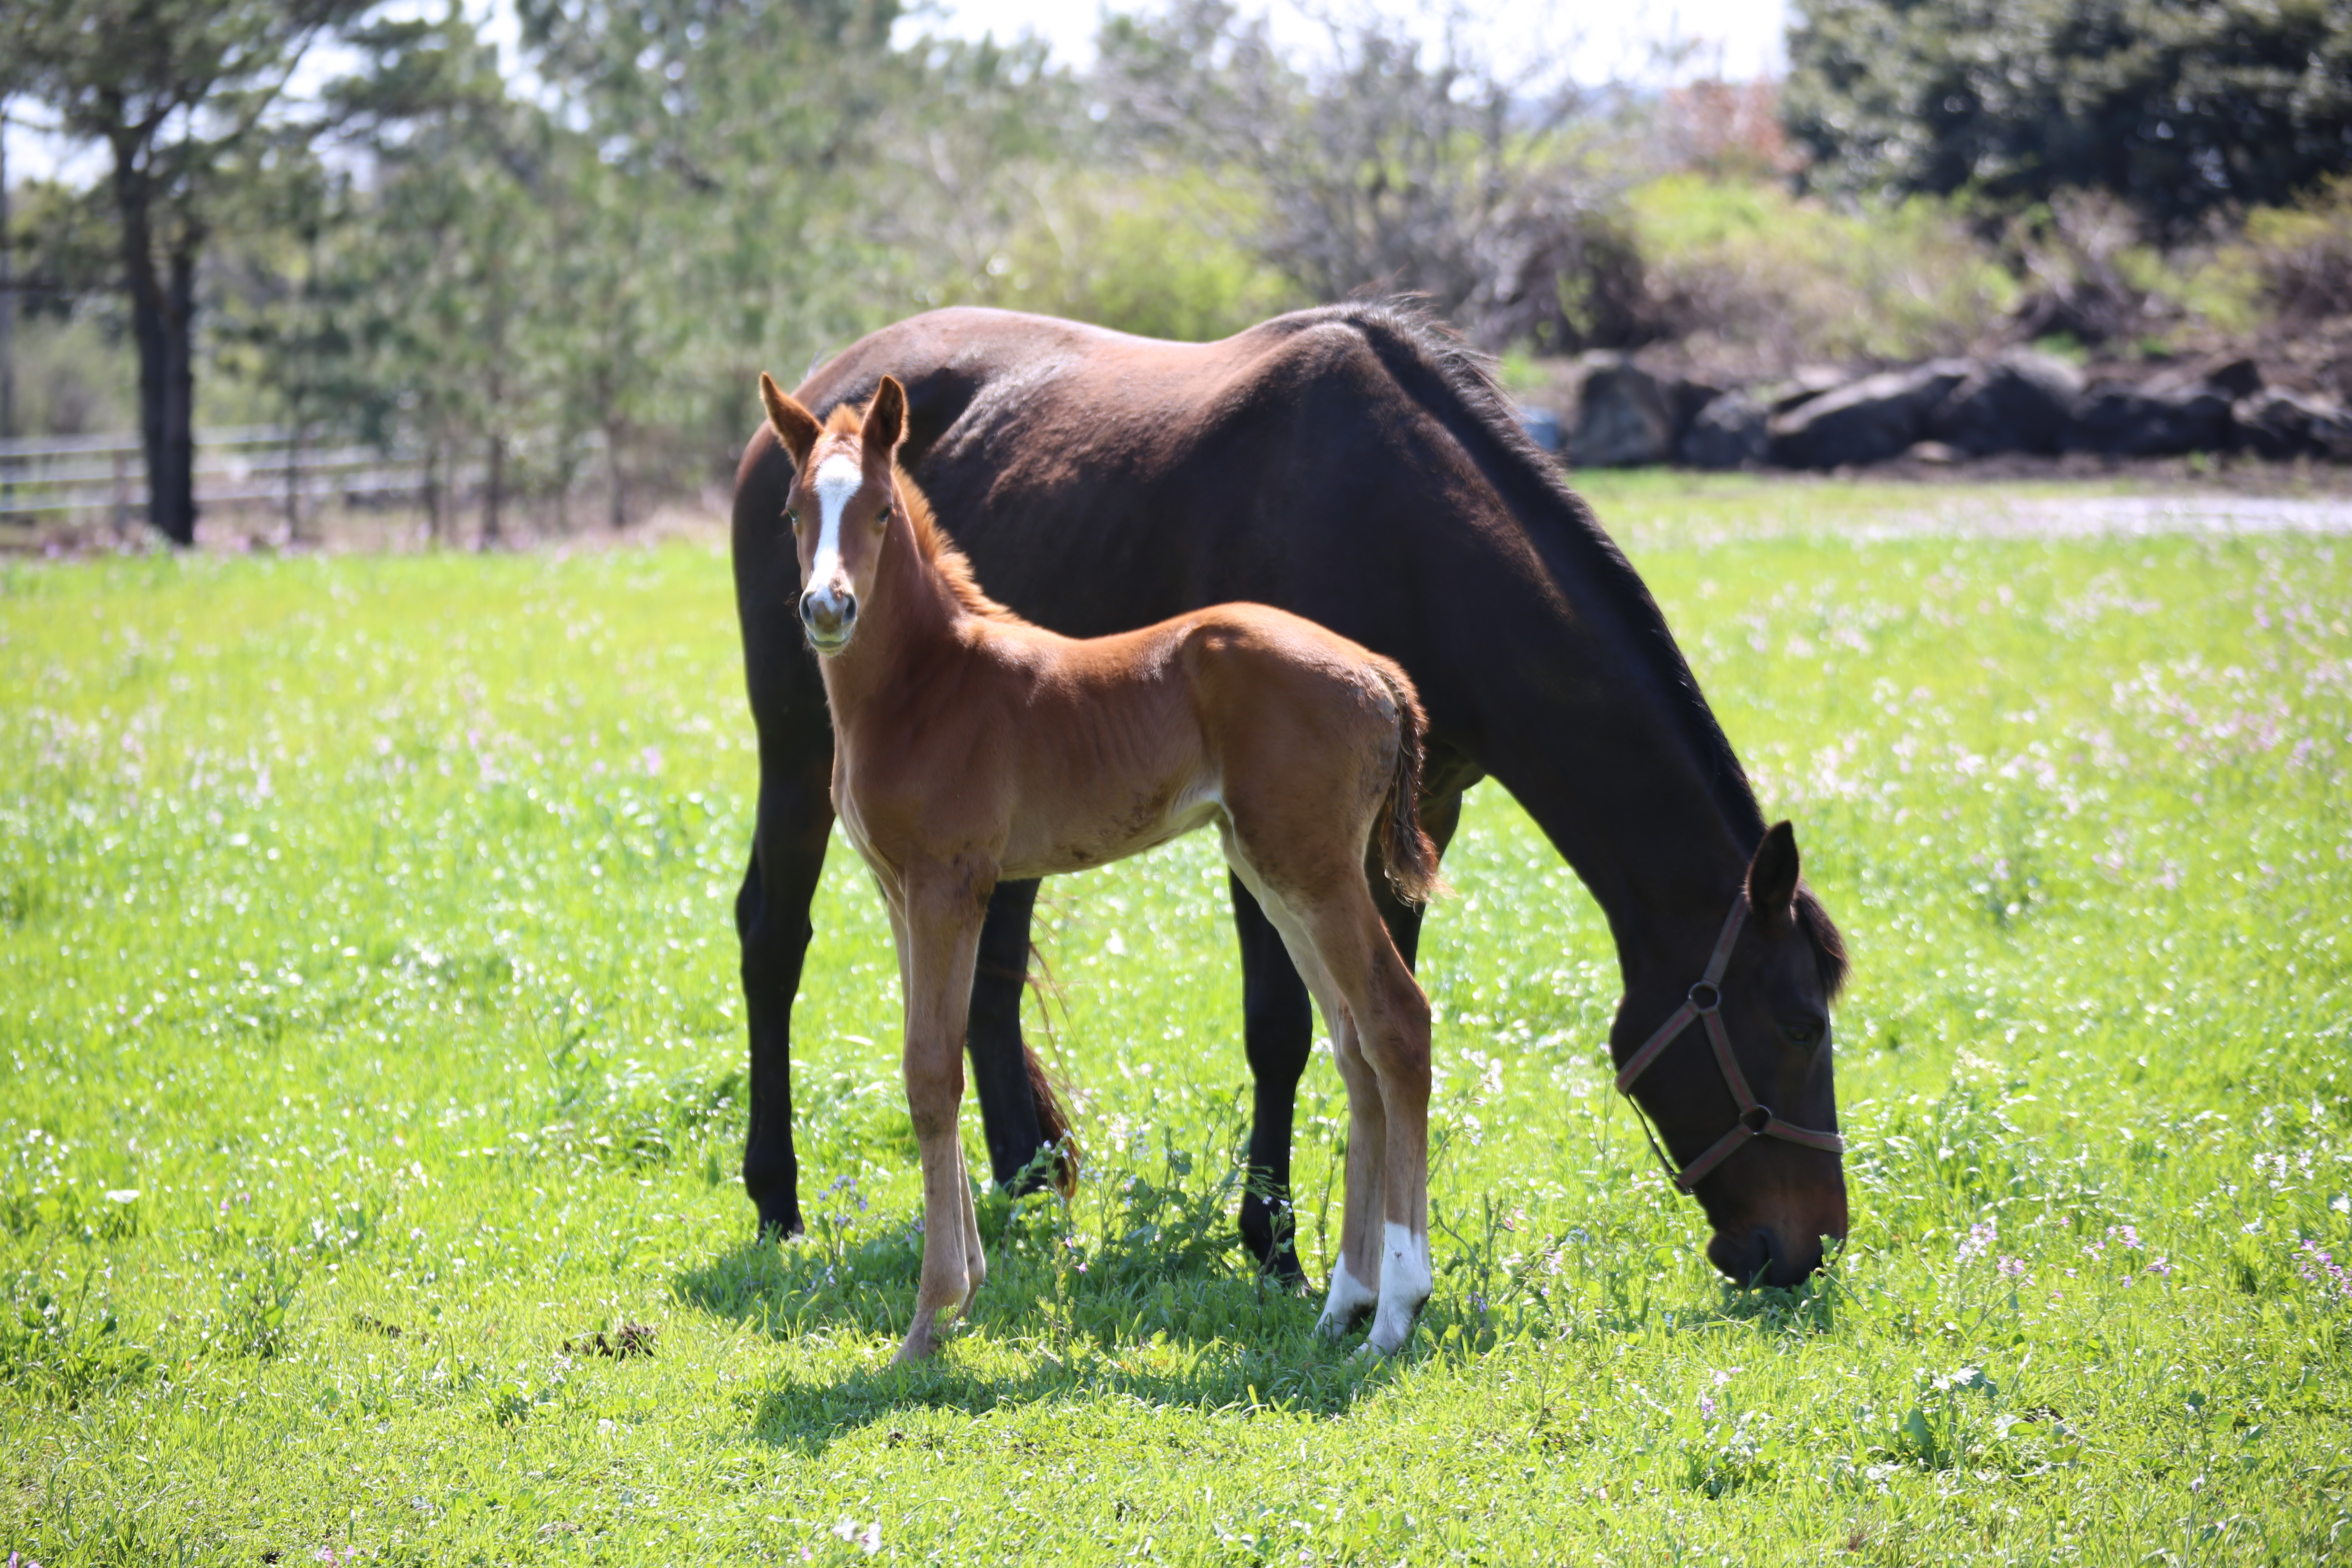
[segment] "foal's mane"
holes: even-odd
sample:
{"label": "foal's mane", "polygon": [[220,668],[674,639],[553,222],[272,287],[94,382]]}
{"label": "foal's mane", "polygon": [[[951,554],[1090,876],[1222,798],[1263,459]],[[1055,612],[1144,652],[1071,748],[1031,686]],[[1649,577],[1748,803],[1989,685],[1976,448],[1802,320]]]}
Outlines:
{"label": "foal's mane", "polygon": [[[1568,486],[1559,465],[1533,444],[1497,381],[1493,360],[1475,349],[1415,296],[1348,301],[1280,319],[1301,329],[1337,322],[1355,328],[1401,385],[1430,405],[1444,399],[1465,417],[1444,422],[1522,521],[1543,520],[1554,525],[1543,537],[1565,545],[1586,579],[1603,587],[1630,627],[1673,705],[1677,727],[1700,760],[1717,804],[1752,849],[1763,836],[1765,821],[1746,773],[1704,697],[1652,594],[1582,498]],[[1825,993],[1833,999],[1847,977],[1849,962],[1843,939],[1811,889],[1801,884],[1796,900],[1796,918],[1811,943]]]}
{"label": "foal's mane", "polygon": [[[893,479],[920,556],[935,569],[961,606],[971,614],[999,622],[1028,624],[1012,609],[988,596],[980,587],[968,559],[939,522],[932,504],[910,475],[894,461]],[[827,434],[858,434],[862,429],[862,415],[858,408],[844,403],[832,410],[824,427]]]}

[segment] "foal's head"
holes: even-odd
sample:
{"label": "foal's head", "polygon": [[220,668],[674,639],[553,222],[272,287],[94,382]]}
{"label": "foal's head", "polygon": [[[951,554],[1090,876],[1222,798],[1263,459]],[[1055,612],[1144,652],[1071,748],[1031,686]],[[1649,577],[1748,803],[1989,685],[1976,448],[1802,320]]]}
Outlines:
{"label": "foal's head", "polygon": [[848,645],[863,602],[869,597],[892,516],[903,506],[895,479],[894,455],[906,428],[905,392],[895,379],[884,376],[862,417],[845,405],[824,424],[763,374],[760,386],[769,420],[797,468],[784,517],[794,531],[803,586],[798,610],[811,644],[821,656],[837,654]]}

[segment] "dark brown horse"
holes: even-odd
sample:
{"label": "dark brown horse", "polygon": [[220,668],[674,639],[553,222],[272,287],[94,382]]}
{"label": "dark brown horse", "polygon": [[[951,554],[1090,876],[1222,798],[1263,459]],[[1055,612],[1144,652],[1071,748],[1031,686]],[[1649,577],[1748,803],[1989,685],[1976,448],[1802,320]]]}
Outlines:
{"label": "dark brown horse", "polygon": [[[1590,888],[1609,920],[1625,984],[1611,1047],[1714,1227],[1708,1256],[1732,1279],[1795,1282],[1846,1229],[1846,1191],[1832,1134],[1836,1121],[1828,1009],[1846,970],[1839,935],[1801,879],[1793,834],[1767,826],[1748,782],[1649,593],[1585,506],[1525,437],[1479,360],[1412,309],[1368,302],[1296,312],[1214,344],[1164,343],[1007,311],[950,310],[919,316],[864,339],[812,375],[796,395],[816,415],[870,398],[886,373],[904,381],[910,408],[900,460],[937,504],[991,593],[1024,617],[1074,637],[1130,630],[1208,605],[1244,599],[1288,609],[1396,661],[1417,685],[1431,724],[1421,817],[1442,850],[1457,824],[1462,791],[1488,775],[1510,790]],[[832,739],[819,672],[796,611],[800,567],[782,516],[795,477],[790,454],[763,425],[738,468],[733,560],[761,770],[754,846],[737,908],[751,1038],[751,1121],[743,1174],[764,1230],[800,1230],[788,1072],[790,1020],[831,822]],[[1268,1267],[1297,1274],[1275,1215],[1288,1188],[1292,1107],[1311,1044],[1309,999],[1274,926],[1236,880],[1248,1060],[1256,1082],[1244,1238]],[[999,884],[981,944],[968,1041],[996,1177],[1011,1179],[1060,1129],[1020,1036],[1019,1012],[1035,882]],[[1387,898],[1381,910],[1408,963],[1416,952],[1420,911]]]}

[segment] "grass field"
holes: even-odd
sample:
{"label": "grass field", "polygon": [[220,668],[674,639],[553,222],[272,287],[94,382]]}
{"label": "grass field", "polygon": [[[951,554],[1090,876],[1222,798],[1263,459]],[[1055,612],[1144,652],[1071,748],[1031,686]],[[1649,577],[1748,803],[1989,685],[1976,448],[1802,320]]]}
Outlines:
{"label": "grass field", "polygon": [[[843,847],[827,871],[795,1047],[809,1237],[760,1247],[738,1182],[742,1044],[730,915],[753,780],[724,555],[706,547],[504,558],[148,559],[0,567],[0,1543],[44,1564],[1157,1560],[1218,1563],[2311,1562],[2352,1554],[2352,541],[1858,541],[1885,495],[1636,481],[1601,490],[1774,815],[1790,815],[1858,963],[1836,1026],[1854,1232],[1829,1277],[1803,1292],[1732,1292],[1704,1266],[1696,1207],[1672,1199],[1601,1068],[1614,962],[1594,907],[1506,795],[1477,790],[1423,952],[1437,1026],[1436,1293],[1409,1354],[1371,1363],[1313,1338],[1315,1304],[1261,1286],[1231,1239],[1244,1068],[1222,876],[1208,837],[1050,888],[1041,934],[1062,990],[1045,1013],[1093,1163],[1076,1205],[985,1205],[992,1270],[974,1322],[925,1369],[887,1367],[913,1297],[918,1178],[894,1062],[898,1005],[882,908]],[[1299,1141],[1301,1247],[1318,1279],[1336,1226],[1340,1089],[1327,1059],[1310,1069]]]}

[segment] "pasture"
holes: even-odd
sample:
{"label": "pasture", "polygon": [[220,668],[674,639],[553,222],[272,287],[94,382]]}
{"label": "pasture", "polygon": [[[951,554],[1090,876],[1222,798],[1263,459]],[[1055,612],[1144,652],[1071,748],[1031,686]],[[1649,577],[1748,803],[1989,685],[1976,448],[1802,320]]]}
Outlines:
{"label": "pasture", "polygon": [[[1077,1202],[983,1203],[992,1271],[974,1320],[926,1367],[887,1367],[914,1297],[919,1184],[896,1064],[896,973],[880,900],[836,840],[797,1018],[795,1083],[809,1237],[760,1247],[737,1179],[743,1046],[731,917],[754,779],[724,550],[710,544],[510,557],[138,558],[0,569],[0,1547],[59,1564],[1120,1560],[1229,1563],[2315,1562],[2352,1543],[2352,540],[2290,536],[1956,537],[1885,520],[1979,510],[1985,493],[1643,478],[1595,485],[1775,816],[1789,816],[1857,963],[1835,1030],[1854,1231],[1830,1275],[1800,1292],[1731,1291],[1703,1263],[1697,1208],[1670,1195],[1601,1058],[1617,983],[1607,933],[1570,873],[1494,786],[1474,792],[1421,964],[1438,1016],[1432,1184],[1437,1290],[1405,1355],[1366,1361],[1310,1333],[1318,1305],[1255,1280],[1231,1228],[1245,1079],[1223,875],[1208,836],[1047,888],[1039,932],[1055,980],[1030,1019],[1073,1088],[1089,1164]],[[1319,1284],[1336,1228],[1343,1097],[1327,1055],[1309,1070],[1297,1132],[1300,1249]]]}

